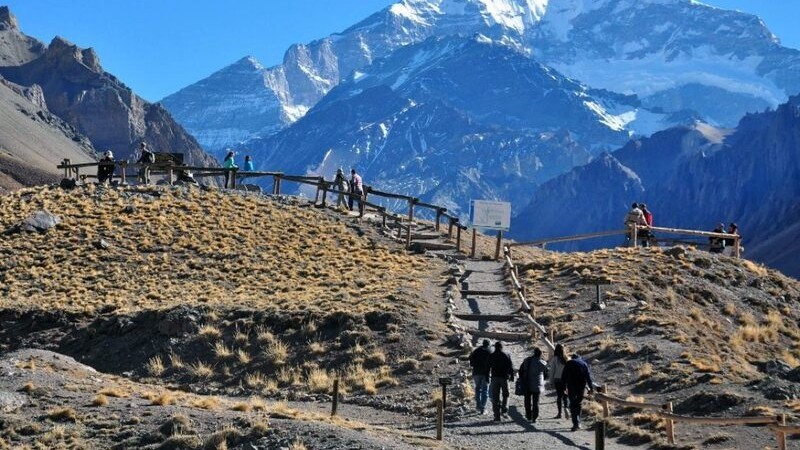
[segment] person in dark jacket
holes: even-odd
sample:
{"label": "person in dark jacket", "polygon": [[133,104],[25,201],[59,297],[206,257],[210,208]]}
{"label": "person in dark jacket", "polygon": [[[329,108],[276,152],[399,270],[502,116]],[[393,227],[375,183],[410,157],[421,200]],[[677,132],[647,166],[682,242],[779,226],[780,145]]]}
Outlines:
{"label": "person in dark jacket", "polygon": [[98,167],[97,176],[99,184],[103,184],[107,181],[110,182],[112,181],[115,168],[113,155],[112,151],[108,150],[109,151],[104,152],[104,157],[100,161],[101,164]]}
{"label": "person in dark jacket", "polygon": [[[490,392],[495,422],[501,420],[501,414],[506,414],[509,394],[508,382],[514,380],[514,370],[512,361],[510,355],[502,350],[503,349],[502,342],[495,342],[495,350],[491,355],[489,359],[489,364],[491,380],[490,385]],[[502,393],[502,401],[500,399]]]}
{"label": "person in dark jacket", "polygon": [[484,340],[482,346],[474,350],[471,354],[469,359],[475,387],[475,394],[476,410],[482,415],[486,413],[486,406],[489,390],[489,360],[492,353],[489,340]]}
{"label": "person in dark jacket", "polygon": [[155,163],[155,154],[147,146],[146,142],[140,142],[140,157],[137,162],[140,166],[138,176],[139,182],[142,184],[150,184],[150,168],[149,166]]}
{"label": "person in dark jacket", "polygon": [[519,374],[523,389],[526,419],[533,423],[535,423],[539,415],[539,405],[540,395],[545,392],[545,381],[548,377],[548,370],[547,363],[542,358],[542,351],[538,348],[534,348],[533,356],[526,358],[520,367]]}
{"label": "person in dark jacket", "polygon": [[[709,248],[710,252],[715,253],[723,253],[725,249],[725,243],[726,239],[719,237],[709,237]],[[726,233],[724,224],[720,223],[712,232],[715,233],[724,234]]]}
{"label": "person in dark jacket", "polygon": [[589,392],[593,392],[593,383],[589,366],[578,354],[573,354],[571,359],[565,366],[562,375],[562,379],[565,383],[567,387],[569,400],[569,405],[573,424],[572,431],[580,430],[580,419],[583,399],[587,387]]}

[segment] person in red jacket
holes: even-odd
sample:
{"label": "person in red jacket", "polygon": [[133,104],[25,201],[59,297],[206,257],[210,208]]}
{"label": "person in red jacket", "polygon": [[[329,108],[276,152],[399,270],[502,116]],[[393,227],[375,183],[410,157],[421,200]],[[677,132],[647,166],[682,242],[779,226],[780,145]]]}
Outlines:
{"label": "person in red jacket", "polygon": [[[652,212],[648,210],[646,204],[640,202],[639,208],[642,212],[647,226],[652,227],[653,225],[653,216]],[[654,238],[654,234],[649,230],[641,230],[638,235],[641,241],[643,247],[649,247],[651,239]]]}

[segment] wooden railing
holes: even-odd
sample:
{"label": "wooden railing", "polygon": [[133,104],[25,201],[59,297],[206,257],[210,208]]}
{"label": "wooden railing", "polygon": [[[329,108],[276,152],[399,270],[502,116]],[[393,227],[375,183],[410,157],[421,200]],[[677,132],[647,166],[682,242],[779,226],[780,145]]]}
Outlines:
{"label": "wooden railing", "polygon": [[675,424],[680,422],[699,425],[722,426],[766,426],[775,433],[778,446],[778,450],[786,450],[786,435],[800,434],[800,426],[786,426],[786,414],[779,414],[775,416],[708,417],[700,417],[679,415],[673,413],[673,403],[669,402],[661,404],[629,401],[618,398],[609,395],[607,386],[596,385],[594,399],[601,404],[603,412],[602,420],[596,428],[596,449],[604,449],[605,432],[608,420],[611,415],[611,405],[634,409],[654,411],[656,415],[665,421],[665,430],[668,444],[676,444],[675,431]]}
{"label": "wooden railing", "polygon": [[720,233],[695,230],[661,227],[637,226],[633,226],[629,229],[613,230],[579,234],[568,236],[548,238],[531,241],[517,242],[512,242],[506,245],[511,247],[518,246],[537,246],[545,249],[547,244],[569,242],[612,236],[621,236],[630,235],[630,243],[633,248],[639,246],[639,238],[642,232],[655,232],[680,235],[729,240],[734,239],[734,251],[733,256],[737,258],[741,258],[741,243],[742,237],[737,234]]}
{"label": "wooden railing", "polygon": [[504,255],[505,267],[508,271],[512,287],[512,296],[519,301],[521,310],[531,331],[532,338],[541,340],[552,353],[555,349],[554,336],[551,329],[549,336],[545,327],[536,321],[536,314],[535,305],[531,306],[526,296],[526,290],[519,280],[519,271],[512,258],[511,250],[507,245],[504,249]]}
{"label": "wooden railing", "polygon": [[[114,166],[120,168],[120,174],[112,177],[120,179],[123,184],[127,183],[127,169],[146,167],[152,172],[168,174],[168,183],[173,185],[175,172],[192,172],[196,177],[209,176],[225,176],[230,182],[232,188],[236,188],[237,179],[273,177],[272,195],[281,195],[283,182],[292,182],[316,187],[316,194],[313,202],[323,207],[327,206],[328,195],[342,195],[359,203],[359,216],[363,217],[368,208],[376,212],[382,217],[382,224],[385,228],[389,219],[398,231],[397,239],[403,239],[401,232],[405,231],[405,242],[407,249],[411,244],[412,232],[415,222],[415,209],[420,208],[431,209],[434,213],[435,230],[440,232],[442,220],[446,220],[448,224],[447,238],[453,240],[454,231],[457,251],[461,252],[462,242],[461,233],[468,228],[460,223],[460,218],[447,212],[447,208],[432,204],[421,202],[419,198],[405,195],[381,191],[365,185],[362,194],[337,190],[335,183],[318,176],[310,176],[288,175],[281,172],[263,171],[248,172],[233,168],[216,168],[162,164],[132,164],[125,161],[80,163],[72,164],[67,158],[56,168],[64,170],[64,177],[79,179],[96,177],[96,175],[80,173],[82,168],[105,166]],[[378,205],[369,201],[370,196],[403,201],[407,201],[408,215],[397,214],[387,210],[385,206]]]}

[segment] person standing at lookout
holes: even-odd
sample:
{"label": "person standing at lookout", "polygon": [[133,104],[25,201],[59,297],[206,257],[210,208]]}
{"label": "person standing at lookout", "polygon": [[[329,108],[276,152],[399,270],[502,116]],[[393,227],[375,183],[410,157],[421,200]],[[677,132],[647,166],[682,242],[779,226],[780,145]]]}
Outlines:
{"label": "person standing at lookout", "polygon": [[512,361],[510,355],[503,351],[503,344],[499,341],[495,343],[495,349],[489,359],[489,364],[491,380],[490,385],[490,392],[495,422],[501,421],[501,414],[505,415],[509,409],[507,408],[509,395],[508,382],[514,380],[514,370]]}
{"label": "person standing at lookout", "polygon": [[633,231],[636,226],[646,226],[647,224],[644,215],[642,211],[637,203],[633,203],[630,211],[625,215],[624,225],[628,231],[626,235],[626,242],[628,246],[634,245],[633,238]]}
{"label": "person standing at lookout", "polygon": [[[647,227],[653,227],[653,216],[652,212],[648,210],[646,204],[640,202],[639,208],[642,212]],[[650,241],[654,236],[652,232],[648,229],[644,230],[639,230],[638,237],[641,241],[643,247],[649,247]]]}
{"label": "person standing at lookout", "polygon": [[112,181],[115,168],[114,159],[112,151],[108,150],[109,151],[104,152],[104,156],[99,162],[97,174],[98,182],[100,184],[104,184],[107,180],[109,183]]}
{"label": "person standing at lookout", "polygon": [[[238,169],[238,167],[235,163],[234,159],[235,153],[231,150],[229,150],[223,162],[223,169]],[[225,188],[229,188],[230,178],[230,171],[225,171]]]}
{"label": "person standing at lookout", "polygon": [[138,174],[138,179],[141,184],[150,184],[150,165],[155,164],[155,154],[150,150],[145,142],[140,142],[140,157],[137,162],[140,166]]}
{"label": "person standing at lookout", "polygon": [[548,362],[549,374],[553,383],[556,393],[556,402],[558,411],[556,419],[562,418],[562,404],[564,414],[568,419],[570,418],[569,409],[569,405],[566,393],[566,384],[563,378],[563,370],[568,361],[565,355],[563,344],[557,344],[553,355]]}
{"label": "person standing at lookout", "polygon": [[354,196],[358,197],[359,209],[361,209],[363,196],[363,182],[361,176],[357,173],[355,169],[351,169],[350,192],[355,195],[349,198],[349,208],[352,212],[354,205]]}
{"label": "person standing at lookout", "polygon": [[490,373],[489,360],[492,353],[489,340],[484,340],[481,347],[474,350],[469,357],[470,366],[472,367],[472,372],[474,383],[476,410],[483,416],[486,412],[486,406],[489,390],[489,375]]}
{"label": "person standing at lookout", "polygon": [[548,377],[548,370],[547,363],[542,360],[542,352],[538,347],[534,349],[533,356],[526,358],[523,362],[519,370],[520,383],[522,383],[524,398],[524,404],[526,417],[531,423],[535,423],[539,416],[539,402],[541,394],[545,391],[545,381]]}
{"label": "person standing at lookout", "polygon": [[562,373],[562,379],[566,385],[569,399],[569,406],[572,417],[573,426],[571,431],[578,431],[581,427],[580,422],[582,410],[582,403],[587,387],[590,393],[593,392],[593,382],[588,364],[577,354],[573,354],[571,360],[566,363]]}
{"label": "person standing at lookout", "polygon": [[348,204],[345,200],[345,192],[348,192],[348,183],[341,167],[337,171],[334,181],[334,185],[339,192],[337,202],[337,209],[343,206],[347,207]]}
{"label": "person standing at lookout", "polygon": [[253,161],[250,155],[246,155],[245,157],[243,171],[250,172],[254,172],[255,170]]}

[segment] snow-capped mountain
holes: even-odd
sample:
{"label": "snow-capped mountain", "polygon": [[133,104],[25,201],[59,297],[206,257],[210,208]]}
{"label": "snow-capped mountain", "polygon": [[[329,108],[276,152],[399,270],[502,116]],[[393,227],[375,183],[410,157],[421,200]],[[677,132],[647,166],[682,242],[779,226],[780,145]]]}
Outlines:
{"label": "snow-capped mountain", "polygon": [[508,198],[521,209],[535,186],[589,160],[593,154],[620,147],[631,136],[625,118],[646,113],[656,120],[662,116],[641,110],[637,98],[590,89],[504,45],[492,41],[484,36],[431,38],[419,44],[407,46],[357,72],[333,90],[302,119],[270,138],[252,140],[242,145],[241,152],[252,154],[258,168],[332,177],[338,167],[358,167],[372,186],[403,192],[447,205],[453,212],[460,212],[471,197]]}
{"label": "snow-capped mountain", "polygon": [[436,36],[481,34],[530,56],[589,86],[639,96],[645,106],[672,114],[693,109],[699,118],[721,125],[733,125],[742,114],[776,105],[800,90],[800,51],[781,47],[776,37],[753,15],[710,7],[693,0],[401,0],[344,31],[310,43],[291,46],[280,65],[265,69],[252,59],[243,60],[162,100],[165,106],[206,148],[213,149],[252,137],[267,136],[299,119],[335,86],[355,72],[403,47]]}

